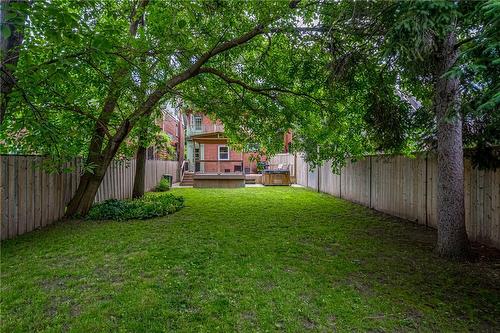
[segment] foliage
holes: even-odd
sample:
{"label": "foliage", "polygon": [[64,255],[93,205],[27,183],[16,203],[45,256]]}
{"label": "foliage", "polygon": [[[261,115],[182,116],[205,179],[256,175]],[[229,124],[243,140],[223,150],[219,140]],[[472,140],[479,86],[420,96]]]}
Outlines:
{"label": "foliage", "polygon": [[[461,113],[464,119],[464,143],[469,147],[479,147],[478,152],[493,151],[487,148],[500,143],[498,103],[499,78],[499,10],[498,1],[468,2],[437,1],[406,1],[392,2],[382,1],[358,2],[346,0],[326,3],[318,8],[320,19],[316,25],[317,37],[323,44],[322,50],[324,57],[316,57],[316,65],[325,63],[330,108],[322,111],[309,114],[303,123],[294,128],[295,149],[307,153],[307,158],[313,165],[332,158],[334,167],[341,165],[348,156],[353,157],[376,152],[392,153],[401,152],[408,154],[413,151],[432,149],[436,146],[436,126],[432,103],[434,91],[436,42],[452,29],[460,37],[456,46],[460,51],[460,57],[454,68],[447,74],[461,77]],[[481,160],[493,160],[492,153]]]}
{"label": "foliage", "polygon": [[498,265],[489,261],[457,263],[437,258],[432,252],[435,232],[428,228],[404,222],[352,203],[304,189],[284,187],[236,189],[173,189],[174,194],[185,198],[187,208],[174,214],[149,221],[134,220],[123,222],[66,221],[1,243],[1,294],[2,332],[102,332],[115,331],[148,332],[272,332],[276,331],[297,332],[362,332],[373,331],[396,332],[499,332],[500,303]]}
{"label": "foliage", "polygon": [[[266,38],[260,36],[264,33],[271,34],[271,28],[288,26],[294,19],[289,3],[278,1],[261,3],[248,1],[243,12],[239,1],[209,2],[163,1],[94,1],[90,2],[74,1],[57,2],[41,0],[26,9],[29,20],[16,72],[18,78],[17,89],[13,92],[7,116],[1,130],[2,152],[18,151],[51,155],[63,162],[75,156],[88,156],[91,140],[104,142],[93,146],[103,154],[124,132],[131,135],[118,153],[129,157],[134,149],[129,146],[139,139],[140,128],[151,127],[153,120],[165,103],[174,101],[178,95],[188,94],[193,90],[219,93],[216,77],[206,79],[213,74],[202,74],[206,78],[189,85],[176,87],[174,81],[193,66],[193,60],[213,51],[224,42],[255,31],[256,39],[240,50],[231,45],[223,56],[211,56],[206,65],[216,69],[228,69],[231,75],[246,58],[257,59],[265,50]],[[260,77],[262,70],[251,77],[270,87],[269,75]],[[153,117],[148,118],[141,108],[151,100]],[[137,33],[131,33],[134,22]],[[112,110],[105,111],[107,106],[112,106]],[[200,75],[189,71],[189,75]]]}
{"label": "foliage", "polygon": [[[433,53],[437,39],[452,28],[458,33],[461,56],[451,74],[461,77],[464,140],[467,147],[479,146],[482,153],[500,142],[499,95],[499,1],[372,1],[360,2],[348,0],[329,2],[302,1],[297,4],[278,1],[217,1],[213,3],[202,1],[151,1],[134,12],[135,1],[55,1],[41,0],[22,8],[29,18],[16,72],[17,82],[6,119],[0,131],[0,153],[17,152],[46,154],[63,163],[75,156],[88,156],[91,139],[102,138],[100,154],[113,142],[120,131],[130,132],[118,152],[118,156],[132,156],[145,128],[155,128],[154,122],[164,105],[182,99],[186,107],[204,110],[213,118],[221,119],[233,143],[244,145],[257,143],[271,155],[282,150],[282,135],[291,128],[294,133],[294,150],[306,152],[308,160],[314,165],[331,158],[337,167],[348,158],[370,153],[406,153],[436,147],[435,120],[431,109],[433,89]],[[197,71],[189,72],[196,60],[223,43],[260,28],[256,35],[237,46],[209,58]],[[96,133],[107,102],[116,96],[116,105],[106,117],[103,133]],[[193,76],[178,85],[169,86],[170,80],[187,71]],[[139,110],[154,97],[151,118]],[[130,34],[131,21],[137,19],[137,34]],[[93,168],[96,161],[87,161],[87,168]],[[155,129],[147,137],[154,138]]]}
{"label": "foliage", "polygon": [[163,216],[174,213],[183,207],[184,199],[181,197],[170,194],[151,195],[151,194],[138,199],[128,200],[124,200],[110,199],[93,206],[85,218],[89,220],[120,220],[118,221],[137,219],[146,219]]}
{"label": "foliage", "polygon": [[156,186],[154,190],[156,192],[164,192],[169,190],[171,185],[168,179],[166,178],[162,178]]}

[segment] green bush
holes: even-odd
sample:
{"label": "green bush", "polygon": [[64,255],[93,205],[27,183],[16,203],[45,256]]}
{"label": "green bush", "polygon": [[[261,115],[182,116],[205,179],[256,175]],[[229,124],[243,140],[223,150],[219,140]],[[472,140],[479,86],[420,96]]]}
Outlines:
{"label": "green bush", "polygon": [[162,178],[155,188],[154,191],[157,192],[164,192],[169,190],[170,188],[170,183],[168,179],[164,178]]}
{"label": "green bush", "polygon": [[142,198],[130,200],[122,200],[110,199],[93,206],[86,217],[89,220],[118,220],[145,219],[168,215],[180,210],[184,205],[184,198],[175,196],[172,194],[164,194],[154,195],[148,194]]}

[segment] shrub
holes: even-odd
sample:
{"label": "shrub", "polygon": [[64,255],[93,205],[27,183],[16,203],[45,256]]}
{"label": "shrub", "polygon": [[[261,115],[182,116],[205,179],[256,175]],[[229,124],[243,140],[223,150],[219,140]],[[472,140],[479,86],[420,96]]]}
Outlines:
{"label": "shrub", "polygon": [[158,184],[156,186],[154,190],[156,192],[164,192],[169,190],[170,188],[170,183],[168,179],[164,178],[162,178]]}
{"label": "shrub", "polygon": [[164,194],[154,195],[148,194],[141,199],[125,200],[110,199],[93,206],[86,217],[89,220],[120,220],[141,219],[145,219],[162,216],[174,213],[182,208],[184,204],[184,198],[175,196],[172,194]]}

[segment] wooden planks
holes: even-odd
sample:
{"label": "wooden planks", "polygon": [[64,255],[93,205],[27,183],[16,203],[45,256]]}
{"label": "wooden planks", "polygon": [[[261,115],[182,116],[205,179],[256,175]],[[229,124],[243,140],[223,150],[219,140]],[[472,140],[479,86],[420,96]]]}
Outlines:
{"label": "wooden planks", "polygon": [[308,167],[307,178],[307,185],[308,187],[313,189],[318,190],[319,183],[318,180],[318,169],[317,167],[313,169],[309,168]]}
{"label": "wooden planks", "polygon": [[342,198],[368,206],[370,205],[370,158],[369,158],[355,162],[348,160],[341,172],[341,188]]}
{"label": "wooden planks", "polygon": [[[297,183],[304,186],[350,200],[389,214],[413,221],[420,224],[436,228],[438,219],[437,214],[437,159],[435,154],[427,153],[411,158],[403,156],[370,156],[360,161],[355,162],[347,161],[339,176],[332,173],[330,163],[326,163],[317,170],[310,170],[301,155],[296,156]],[[500,170],[480,170],[473,167],[467,158],[464,162],[464,189],[465,217],[467,232],[471,240],[500,248]]]}
{"label": "wooden planks", "polygon": [[8,171],[8,158],[6,157],[0,156],[0,217],[1,227],[0,231],[1,233],[0,237],[2,240],[8,238],[9,234],[8,228],[9,226],[8,222],[9,218],[10,203],[8,182],[9,178]]}
{"label": "wooden planks", "polygon": [[386,156],[377,157],[373,156],[371,160],[371,207],[380,211],[425,225],[426,223],[426,214],[425,210],[426,202],[426,161],[425,156],[420,156],[414,159],[410,159],[403,156],[386,157]]}
{"label": "wooden planks", "polygon": [[[63,169],[73,170],[71,172],[47,173],[39,167],[43,158],[35,156],[24,156],[0,155],[0,239],[11,238],[51,224],[64,216],[66,206],[76,191],[81,175],[81,162],[78,158],[66,164]],[[130,161],[114,161],[108,169],[94,201],[98,202],[113,198],[123,199],[131,197],[135,172],[135,160]],[[148,190],[153,188],[164,174],[172,174],[174,182],[178,181],[178,161],[147,161],[146,167],[148,182]]]}

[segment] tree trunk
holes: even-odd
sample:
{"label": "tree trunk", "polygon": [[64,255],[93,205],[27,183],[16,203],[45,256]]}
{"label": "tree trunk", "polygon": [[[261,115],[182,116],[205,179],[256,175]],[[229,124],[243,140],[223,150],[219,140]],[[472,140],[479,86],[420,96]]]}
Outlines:
{"label": "tree trunk", "polygon": [[132,197],[135,198],[139,198],[144,195],[145,183],[146,161],[147,148],[139,145],[137,152],[136,161],[136,169]]}
{"label": "tree trunk", "polygon": [[455,47],[456,37],[454,32],[450,32],[440,43],[436,64],[436,78],[433,105],[437,120],[438,162],[437,166],[438,176],[438,191],[437,195],[438,205],[438,237],[436,250],[440,256],[450,258],[462,259],[468,256],[469,246],[465,225],[464,194],[464,177],[462,131],[461,117],[459,111],[459,82],[457,78],[453,78],[445,75],[455,63],[458,57],[458,51]]}
{"label": "tree trunk", "polygon": [[88,212],[92,206],[97,192],[100,185],[104,176],[99,173],[91,173],[87,171],[81,176],[79,185],[77,191],[73,197],[68,204],[65,216],[68,217],[81,216],[85,216]]}
{"label": "tree trunk", "polygon": [[9,7],[14,3],[20,3],[24,1],[20,0],[8,0],[0,4],[0,19],[2,27],[6,26],[10,32],[10,36],[4,39],[3,32],[0,41],[1,66],[0,85],[1,90],[0,113],[0,125],[4,120],[6,115],[9,97],[15,85],[14,69],[17,64],[19,56],[19,50],[23,41],[23,29],[26,16],[22,15],[22,24],[18,25],[11,22],[6,22],[6,18],[10,11]]}

